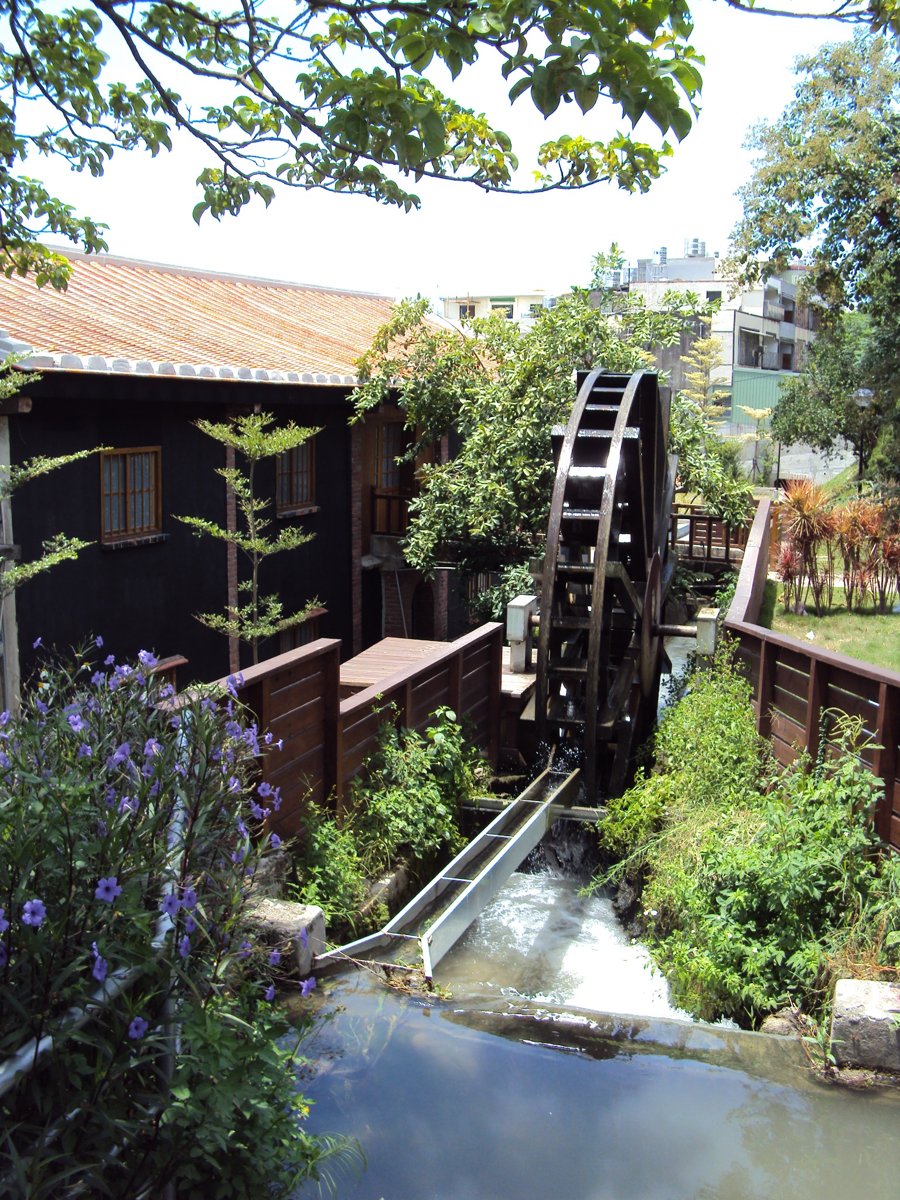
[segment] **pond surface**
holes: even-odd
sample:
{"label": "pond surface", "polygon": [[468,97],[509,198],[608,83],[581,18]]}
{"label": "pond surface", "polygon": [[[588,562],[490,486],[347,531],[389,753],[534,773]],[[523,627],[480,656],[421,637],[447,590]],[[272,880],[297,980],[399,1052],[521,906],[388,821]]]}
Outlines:
{"label": "pond surface", "polygon": [[316,1066],[303,1090],[316,1102],[308,1126],[311,1132],[347,1132],[361,1141],[369,1166],[359,1178],[341,1179],[340,1200],[691,1200],[894,1200],[898,1195],[900,1103],[891,1093],[852,1093],[815,1082],[798,1043],[673,1020],[663,983],[647,966],[645,953],[621,932],[606,900],[580,897],[576,881],[544,875],[516,875],[441,967],[439,984],[452,991],[451,999],[415,998],[386,989],[367,973],[347,976],[326,988],[325,1009],[337,1010],[306,1047]]}

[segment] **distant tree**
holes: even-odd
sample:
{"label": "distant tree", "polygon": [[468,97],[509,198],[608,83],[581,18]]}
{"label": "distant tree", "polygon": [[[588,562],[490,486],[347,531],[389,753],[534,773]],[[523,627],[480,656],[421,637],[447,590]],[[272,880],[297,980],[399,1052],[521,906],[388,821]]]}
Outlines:
{"label": "distant tree", "polygon": [[873,415],[860,409],[854,399],[854,391],[870,384],[871,322],[864,314],[847,313],[829,323],[823,333],[811,346],[807,363],[800,375],[783,379],[772,421],[772,435],[783,444],[805,444],[828,455],[840,449],[845,442],[850,443],[858,454],[862,443],[864,469],[875,443]]}
{"label": "distant tree", "polygon": [[715,387],[713,383],[713,375],[723,364],[721,345],[717,337],[708,334],[694,339],[689,350],[682,357],[683,377],[686,385],[681,389],[684,397],[695,405],[708,420],[716,420],[724,415],[729,394],[727,390]]}
{"label": "distant tree", "polygon": [[256,491],[256,470],[260,462],[299,448],[320,429],[296,426],[293,422],[278,427],[272,414],[256,413],[237,417],[225,424],[202,420],[195,422],[201,431],[242,456],[245,467],[227,466],[217,471],[234,494],[239,525],[234,531],[216,522],[194,516],[176,516],[198,536],[209,536],[229,544],[241,551],[249,568],[249,577],[239,582],[237,591],[246,598],[244,603],[226,603],[224,613],[204,613],[195,615],[202,624],[231,638],[235,638],[250,646],[253,664],[259,662],[259,643],[303,622],[319,601],[312,599],[298,612],[286,615],[279,596],[261,594],[260,570],[265,560],[277,554],[296,549],[308,543],[314,536],[295,526],[283,524],[274,535],[271,531],[272,521],[267,515],[271,502],[259,498]]}

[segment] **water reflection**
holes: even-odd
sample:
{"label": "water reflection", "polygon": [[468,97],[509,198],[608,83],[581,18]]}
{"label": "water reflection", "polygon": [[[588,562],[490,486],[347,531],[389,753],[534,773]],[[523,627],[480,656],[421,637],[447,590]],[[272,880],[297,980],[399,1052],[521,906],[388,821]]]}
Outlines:
{"label": "water reflection", "polygon": [[[572,1200],[773,1200],[843,1200],[849,1194],[884,1200],[897,1194],[893,1136],[900,1109],[884,1097],[840,1093],[814,1085],[777,1043],[773,1080],[763,1070],[769,1040],[742,1034],[718,1034],[725,1050],[695,1052],[649,1041],[635,1042],[608,1034],[602,1023],[591,1033],[584,1021],[581,1037],[566,1037],[532,1013],[522,1024],[513,1016],[387,995],[361,976],[339,984],[335,995],[343,1010],[319,1032],[317,1049],[327,1066],[309,1085],[315,1101],[313,1128],[353,1133],[362,1141],[369,1163],[363,1178],[340,1185],[341,1200],[543,1200],[557,1196]],[[749,1041],[755,1045],[745,1068],[732,1065]],[[643,1030],[661,1030],[670,1023],[648,1021]]]}

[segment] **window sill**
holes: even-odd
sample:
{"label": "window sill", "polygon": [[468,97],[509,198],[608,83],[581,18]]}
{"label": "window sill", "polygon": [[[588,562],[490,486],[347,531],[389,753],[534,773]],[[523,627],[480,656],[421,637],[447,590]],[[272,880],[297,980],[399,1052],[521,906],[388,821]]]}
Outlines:
{"label": "window sill", "polygon": [[169,534],[160,532],[158,533],[146,534],[117,539],[113,541],[101,541],[100,546],[102,550],[112,551],[146,545],[157,544],[169,540]]}
{"label": "window sill", "polygon": [[276,511],[276,519],[281,519],[314,514],[320,512],[320,506],[316,504],[306,504],[281,508]]}

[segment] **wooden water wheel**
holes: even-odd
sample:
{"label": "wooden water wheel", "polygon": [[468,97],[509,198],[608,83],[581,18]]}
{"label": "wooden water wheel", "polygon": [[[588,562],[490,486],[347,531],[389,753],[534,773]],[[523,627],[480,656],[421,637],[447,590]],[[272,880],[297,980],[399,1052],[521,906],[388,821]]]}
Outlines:
{"label": "wooden water wheel", "polygon": [[666,563],[667,533],[674,490],[675,462],[668,454],[668,406],[661,398],[656,375],[642,372],[627,376],[597,371],[579,375],[579,389],[568,425],[552,431],[557,470],[551,505],[542,580],[536,709],[539,736],[551,743],[570,740],[584,748],[584,777],[590,798],[619,794],[629,782],[636,750],[654,721],[664,652],[659,631],[663,597],[672,573]]}

